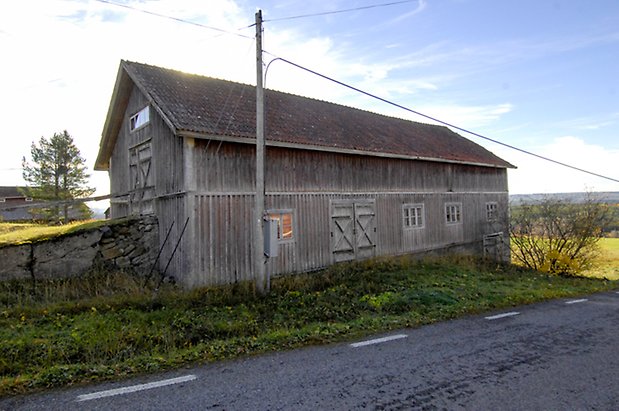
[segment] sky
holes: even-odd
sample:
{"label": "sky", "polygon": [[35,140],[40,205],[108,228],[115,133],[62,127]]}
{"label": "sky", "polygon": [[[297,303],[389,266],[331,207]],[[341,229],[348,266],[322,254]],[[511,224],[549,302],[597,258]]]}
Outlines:
{"label": "sky", "polygon": [[[67,129],[86,161],[97,196],[110,193],[107,173],[93,170],[106,114],[121,59],[256,85],[255,12],[262,9],[264,28],[265,87],[421,122],[432,121],[373,99],[276,60],[269,64],[276,56],[286,59],[406,107],[511,146],[619,180],[619,0],[576,1],[513,0],[344,0],[318,1],[296,0],[109,0],[127,8],[97,0],[1,0],[0,5],[0,115],[2,120],[0,160],[0,185],[22,185],[21,169],[22,157],[30,158],[30,144]],[[456,131],[518,167],[508,171],[510,194],[598,191],[619,191],[619,183],[559,166],[463,132]]]}

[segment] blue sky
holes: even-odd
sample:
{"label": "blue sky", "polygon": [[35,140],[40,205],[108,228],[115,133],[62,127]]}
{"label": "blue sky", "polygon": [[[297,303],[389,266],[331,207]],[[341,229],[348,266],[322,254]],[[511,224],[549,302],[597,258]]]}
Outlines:
{"label": "blue sky", "polygon": [[[111,1],[221,29],[234,34],[227,34],[92,0],[23,0],[0,5],[0,50],[5,58],[0,68],[0,111],[4,120],[3,149],[0,153],[0,185],[21,184],[21,156],[28,156],[31,142],[67,128],[91,167],[94,161],[120,58],[248,83],[255,84],[253,24],[256,9],[263,9],[266,60],[275,54],[410,108],[514,146],[619,180],[619,2],[615,0],[567,1],[426,0],[305,18],[276,20],[285,17],[328,12],[394,2],[390,0],[277,1],[231,0],[212,1],[180,0]],[[460,132],[519,167],[508,174],[511,193],[599,191],[619,191],[619,183],[562,168]],[[268,68],[266,87],[423,122],[429,121],[378,102],[277,61]],[[108,192],[107,174],[94,171],[92,180],[100,195]]]}

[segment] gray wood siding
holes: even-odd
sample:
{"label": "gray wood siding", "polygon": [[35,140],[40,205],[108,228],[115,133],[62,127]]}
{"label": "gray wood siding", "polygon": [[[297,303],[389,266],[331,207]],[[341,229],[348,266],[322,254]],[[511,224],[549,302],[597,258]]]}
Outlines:
{"label": "gray wood siding", "polygon": [[[268,147],[266,151],[266,192],[318,192],[419,191],[445,192],[454,191],[507,191],[507,174],[505,169],[424,161],[419,161],[350,155],[344,154]],[[254,186],[255,149],[250,145],[226,143],[208,140],[196,140],[195,166],[200,168],[197,183],[198,190],[218,192],[252,191]]]}
{"label": "gray wood siding", "polygon": [[[465,245],[480,251],[483,236],[500,231],[507,232],[506,219],[490,224],[486,218],[486,202],[498,202],[499,212],[506,216],[508,202],[507,193],[463,193],[370,193],[350,195],[317,193],[281,194],[270,194],[266,196],[267,209],[292,210],[294,218],[294,239],[280,244],[279,256],[268,260],[267,271],[273,276],[296,272],[303,272],[326,267],[334,262],[331,240],[331,227],[330,204],[347,200],[368,201],[375,203],[376,223],[376,255],[398,255],[417,252],[423,252],[443,247]],[[184,280],[186,284],[219,284],[250,280],[253,268],[252,237],[252,217],[254,196],[250,193],[205,195],[196,196],[196,213],[191,216],[190,226],[195,227],[194,242],[196,253],[193,273]],[[402,207],[406,203],[420,203],[424,205],[424,227],[409,229],[403,228]],[[459,224],[447,224],[445,218],[445,203],[461,203],[462,220]]]}
{"label": "gray wood siding", "polygon": [[[175,136],[165,122],[151,105],[149,124],[130,132],[130,117],[148,104],[148,100],[135,86],[129,99],[121,128],[112,154],[110,166],[110,186],[112,194],[122,194],[132,190],[129,167],[129,151],[131,147],[150,140],[152,153],[151,166],[156,195],[159,196],[184,191],[184,182],[182,170],[178,165],[183,162],[183,139]],[[112,217],[120,217],[128,215],[131,211],[126,199],[116,199],[111,202]]]}
{"label": "gray wood siding", "polygon": [[194,246],[192,242],[192,224],[195,218],[191,216],[184,234],[183,230],[187,217],[184,195],[171,196],[158,199],[155,210],[159,223],[159,234],[161,254],[158,263],[158,268],[161,274],[167,267],[166,276],[172,276],[176,281],[188,286],[195,285],[188,282],[192,277],[184,275],[193,270],[192,257]]}

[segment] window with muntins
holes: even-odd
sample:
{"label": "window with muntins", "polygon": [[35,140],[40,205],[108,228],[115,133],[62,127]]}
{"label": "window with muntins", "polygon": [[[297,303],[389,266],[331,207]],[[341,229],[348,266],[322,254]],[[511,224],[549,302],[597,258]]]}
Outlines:
{"label": "window with muntins", "polygon": [[424,227],[424,208],[423,204],[403,204],[402,208],[403,212],[403,228],[420,228]]}
{"label": "window with muntins", "polygon": [[288,210],[276,211],[271,211],[268,213],[271,220],[277,221],[278,235],[278,240],[283,241],[294,240],[293,215],[292,211]]}
{"label": "window with muntins", "polygon": [[447,224],[456,224],[461,222],[462,215],[461,214],[461,203],[447,203],[445,206],[445,216]]}
{"label": "window with muntins", "polygon": [[488,222],[492,222],[497,221],[498,217],[498,203],[494,202],[490,202],[486,203],[486,214],[487,220]]}
{"label": "window with muntins", "polygon": [[149,106],[146,106],[134,115],[130,117],[130,131],[136,130],[148,124],[149,120]]}

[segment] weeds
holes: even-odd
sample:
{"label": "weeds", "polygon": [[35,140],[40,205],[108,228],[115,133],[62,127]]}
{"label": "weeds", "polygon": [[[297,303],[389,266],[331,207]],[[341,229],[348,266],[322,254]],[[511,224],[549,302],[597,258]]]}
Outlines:
{"label": "weeds", "polygon": [[549,276],[513,267],[489,266],[467,258],[455,261],[426,260],[418,262],[403,258],[377,260],[337,265],[320,272],[272,279],[272,292],[263,298],[256,295],[251,284],[246,283],[225,287],[197,289],[185,292],[169,285],[155,292],[153,287],[142,288],[142,280],[122,273],[96,272],[87,277],[37,284],[34,293],[29,282],[1,284],[0,295],[0,395],[95,380],[107,379],[178,366],[187,363],[219,360],[263,352],[342,340],[380,331],[418,325],[501,307],[610,289],[615,284],[607,281]]}

